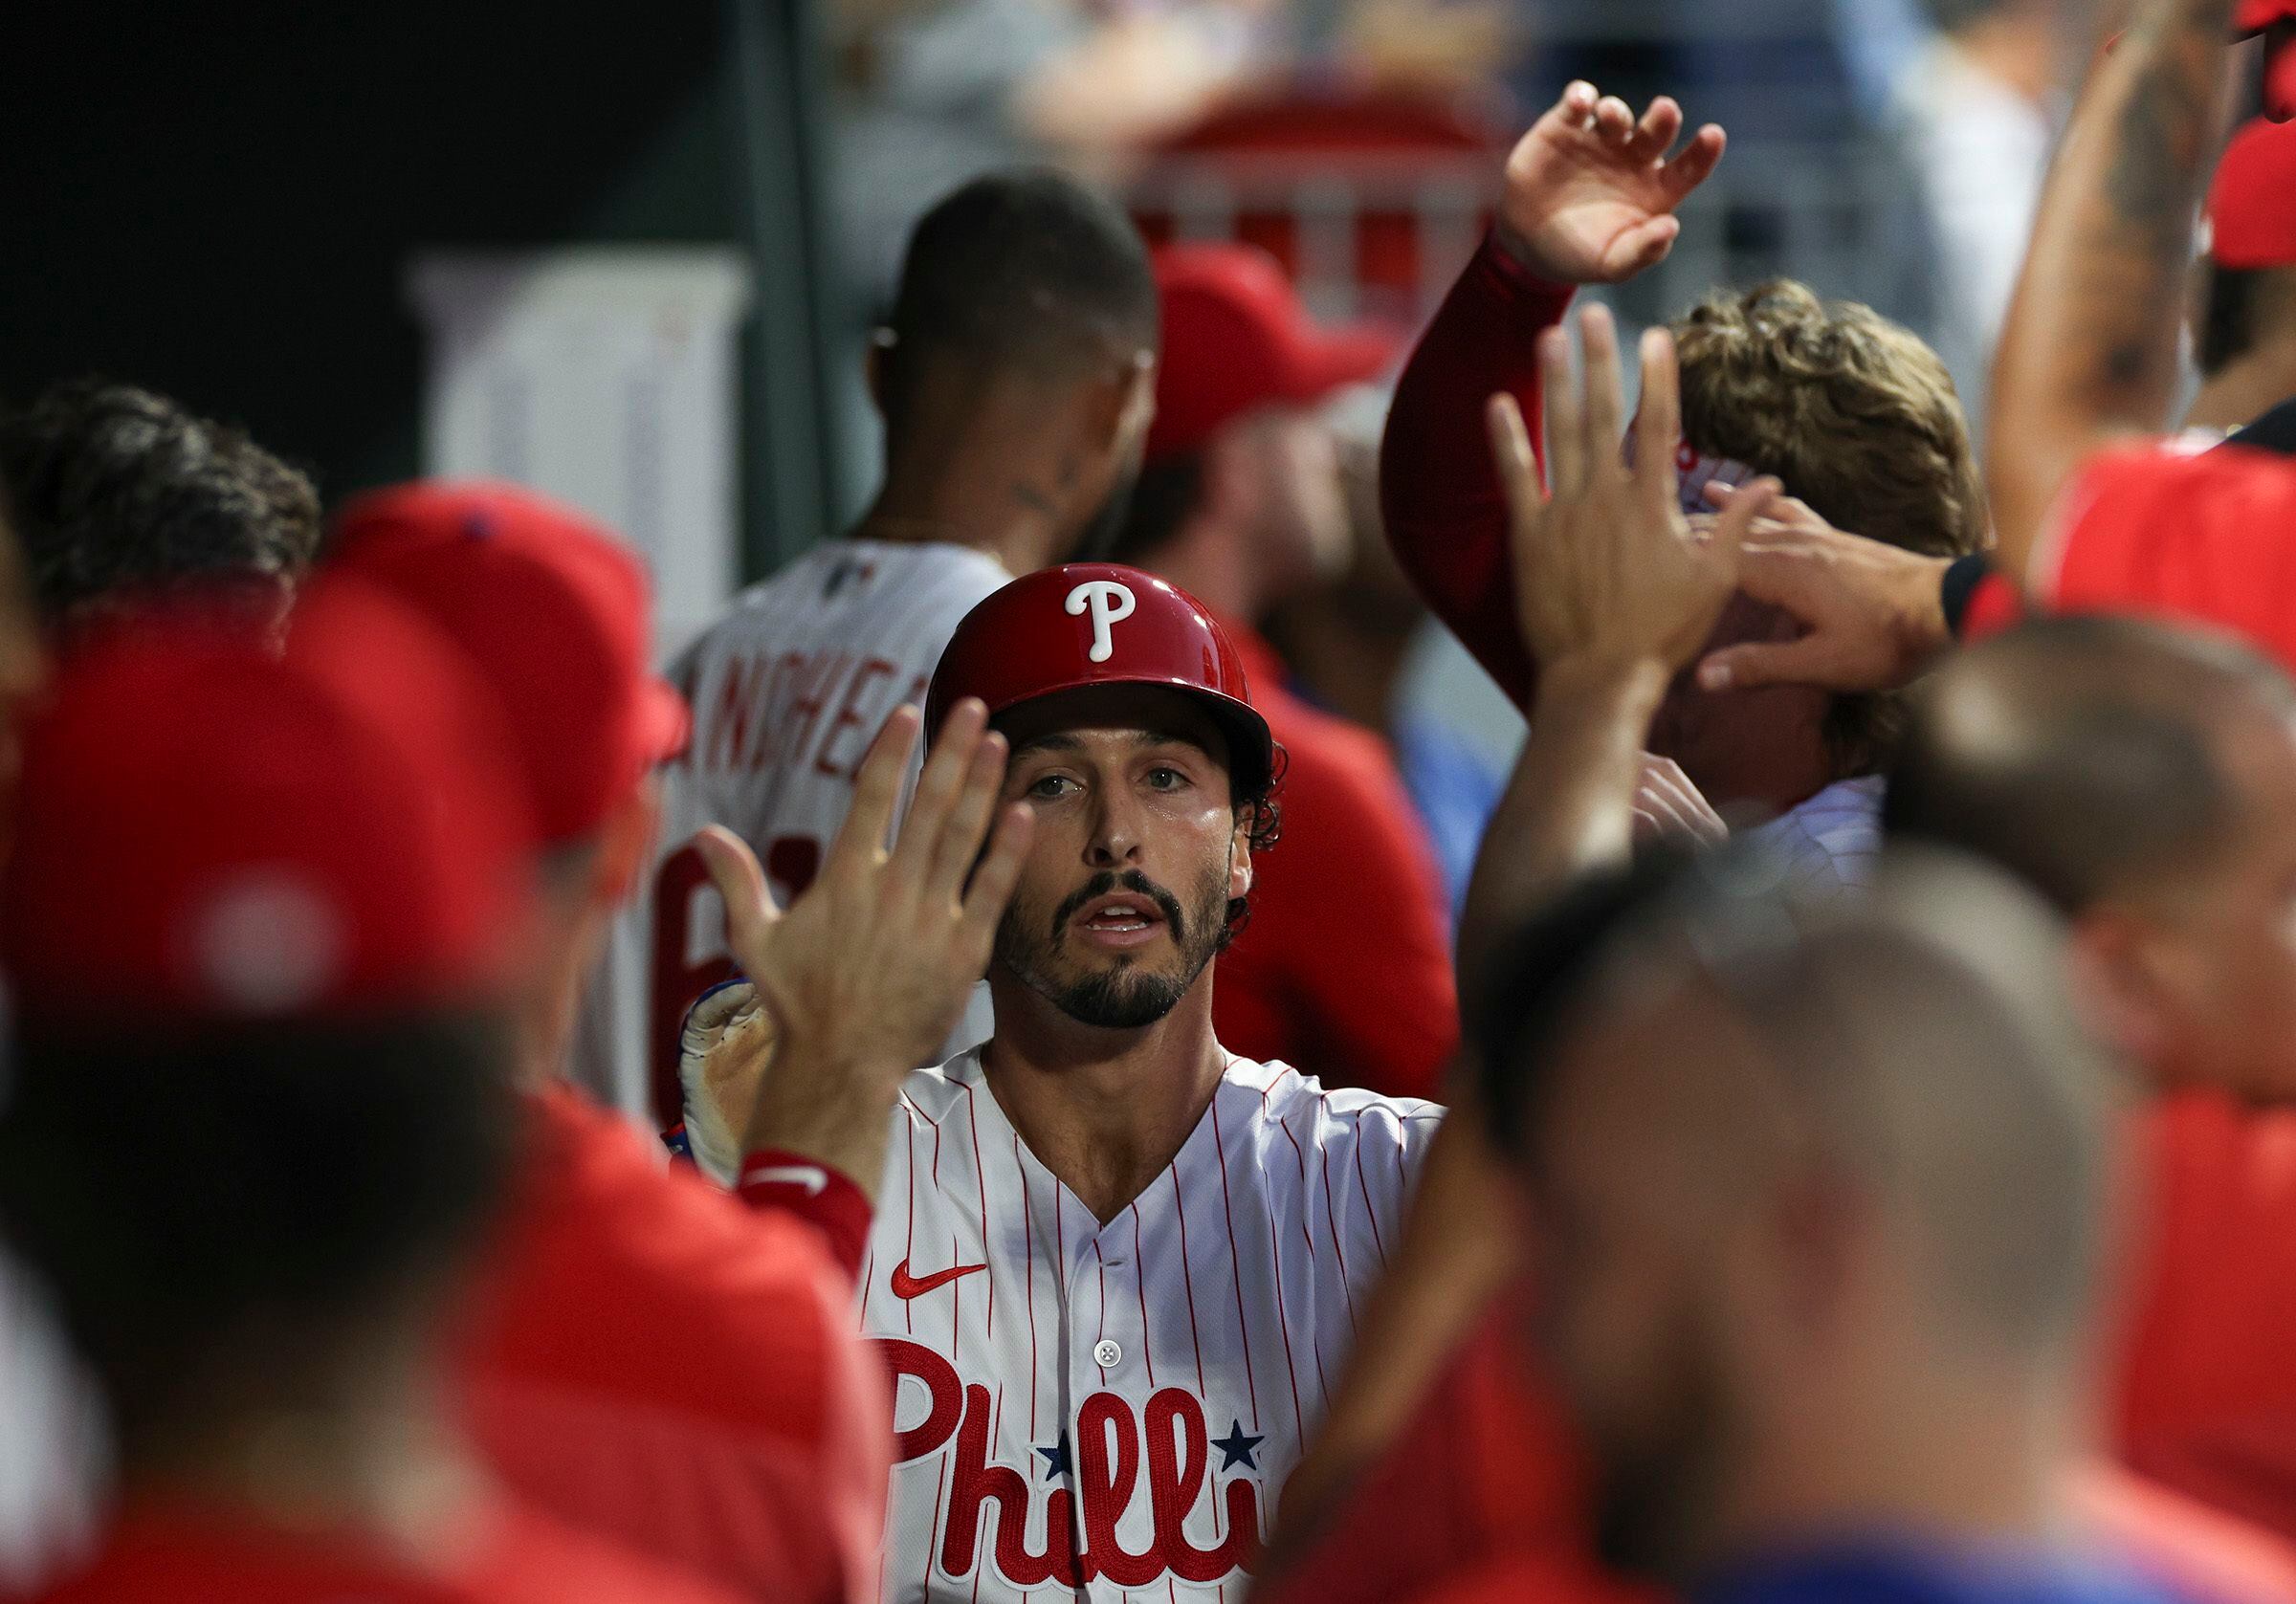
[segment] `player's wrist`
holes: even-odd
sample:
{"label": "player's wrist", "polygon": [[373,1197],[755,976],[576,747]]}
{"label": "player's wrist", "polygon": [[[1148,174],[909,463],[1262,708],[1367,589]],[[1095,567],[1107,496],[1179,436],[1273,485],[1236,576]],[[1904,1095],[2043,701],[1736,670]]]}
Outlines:
{"label": "player's wrist", "polygon": [[1587,647],[1570,650],[1543,663],[1533,715],[1563,714],[1590,710],[1622,716],[1654,713],[1671,679],[1672,670],[1655,648],[1633,647]]}

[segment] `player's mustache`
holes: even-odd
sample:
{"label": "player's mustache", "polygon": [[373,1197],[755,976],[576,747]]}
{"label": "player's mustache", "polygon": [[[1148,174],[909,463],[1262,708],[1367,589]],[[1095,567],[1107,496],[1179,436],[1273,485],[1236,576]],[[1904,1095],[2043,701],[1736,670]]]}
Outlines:
{"label": "player's mustache", "polygon": [[1136,869],[1120,873],[1103,870],[1060,904],[1051,920],[1051,933],[1055,942],[1061,938],[1071,918],[1090,901],[1121,890],[1139,895],[1155,903],[1166,923],[1173,940],[1178,943],[1184,935],[1185,922],[1180,903],[1171,893]]}

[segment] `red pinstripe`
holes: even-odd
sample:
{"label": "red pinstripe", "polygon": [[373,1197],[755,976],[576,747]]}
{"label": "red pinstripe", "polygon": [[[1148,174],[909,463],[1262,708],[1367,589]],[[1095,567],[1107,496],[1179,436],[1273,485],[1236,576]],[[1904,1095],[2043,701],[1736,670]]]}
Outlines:
{"label": "red pinstripe", "polygon": [[[1099,1316],[1095,1342],[1105,1339],[1107,1308],[1105,1282],[1106,1266],[1096,1236],[1093,1243],[1098,1267]],[[1095,1353],[1095,1366],[1099,1369],[1101,1381],[1106,1382],[1106,1366],[1099,1364]]]}
{"label": "red pinstripe", "polygon": [[1192,1266],[1190,1263],[1183,1202],[1175,1161],[1169,1170],[1174,1189],[1176,1210],[1179,1220],[1183,1274],[1198,1384],[1198,1393],[1201,1397],[1205,1391],[1202,1363],[1201,1343],[1192,1287]]}
{"label": "red pinstripe", "polygon": [[[1250,1354],[1247,1321],[1241,1286],[1240,1272],[1227,1170],[1225,1159],[1225,1140],[1220,1129],[1218,1088],[1215,1088],[1211,1108],[1221,1176],[1238,1321],[1242,1342],[1249,1400],[1253,1415],[1253,1426],[1256,1433],[1260,1424],[1256,1400],[1256,1385]],[[1281,1306],[1279,1282],[1278,1307]]]}
{"label": "red pinstripe", "polygon": [[1279,1232],[1274,1219],[1274,1210],[1270,1208],[1269,1215],[1275,1286],[1274,1303],[1283,1342],[1292,1396],[1294,1406],[1296,1429],[1300,1442],[1305,1442],[1304,1414],[1299,1401],[1296,1379],[1296,1370],[1288,1329],[1288,1317],[1283,1291]]}
{"label": "red pinstripe", "polygon": [[1029,1313],[1030,1350],[1030,1417],[1029,1439],[1032,1445],[1037,1436],[1037,1396],[1038,1354],[1033,1291],[1032,1206],[1029,1193],[1027,1172],[1022,1157],[1017,1132],[1013,1136],[1014,1159],[1021,1177],[1024,1195],[1025,1256],[1027,1270],[1026,1299]]}
{"label": "red pinstripe", "polygon": [[[907,1231],[904,1263],[913,1263],[915,1221],[915,1166],[914,1159],[915,1125],[913,1121],[905,1123],[907,1160],[905,1168],[907,1198]],[[903,1300],[905,1326],[910,1334],[914,1334],[914,1300]]]}
{"label": "red pinstripe", "polygon": [[1356,1138],[1353,1145],[1355,1165],[1375,1244],[1382,1271],[1386,1265],[1382,1237],[1379,1227],[1378,1213],[1369,1195],[1366,1177],[1363,1169],[1361,1133],[1360,1127],[1364,1110],[1358,1110],[1356,1115]]}
{"label": "red pinstripe", "polygon": [[[1318,1259],[1307,1219],[1308,1206],[1304,1154],[1286,1118],[1276,1121],[1293,1149],[1300,1185],[1299,1203],[1302,1211],[1299,1223],[1310,1256],[1312,1277],[1319,1277]],[[1320,1322],[1311,1326],[1311,1351],[1316,1365],[1318,1388],[1328,1408],[1328,1385],[1320,1351]],[[1281,1285],[1279,1269],[1278,1290],[1280,1307]],[[1270,1219],[1272,1223],[1274,1211],[1271,1206]]]}
{"label": "red pinstripe", "polygon": [[1154,1342],[1149,1328],[1147,1306],[1145,1301],[1144,1269],[1138,1211],[1137,1201],[1130,1207],[1134,1218],[1136,1244],[1134,1265],[1141,1317],[1142,1351],[1145,1359],[1149,1383],[1152,1389],[1156,1386],[1153,1360]]}
{"label": "red pinstripe", "polygon": [[976,1176],[980,1206],[980,1220],[984,1261],[987,1264],[986,1330],[988,1338],[993,1341],[994,1302],[996,1274],[985,1202],[984,1173],[978,1133],[977,1108],[972,1082],[965,1082],[964,1088],[967,1098],[968,1120],[975,1157]]}

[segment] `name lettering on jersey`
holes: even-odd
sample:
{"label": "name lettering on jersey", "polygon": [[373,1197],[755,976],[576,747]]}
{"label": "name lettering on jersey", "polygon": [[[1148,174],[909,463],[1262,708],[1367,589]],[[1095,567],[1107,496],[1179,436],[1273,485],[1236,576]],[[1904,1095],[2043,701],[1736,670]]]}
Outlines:
{"label": "name lettering on jersey", "polygon": [[[1035,1451],[1048,1459],[1047,1476],[1072,1469],[1076,1491],[1058,1485],[1046,1495],[1045,1548],[1028,1548],[1034,1490],[1023,1470],[988,1461],[993,1402],[987,1387],[964,1384],[949,1360],[920,1344],[894,1338],[875,1338],[898,1391],[901,1376],[914,1376],[926,1387],[930,1402],[923,1421],[895,1435],[894,1463],[904,1463],[955,1445],[945,1519],[938,1536],[939,1568],[946,1576],[962,1577],[986,1561],[1008,1582],[1023,1589],[1055,1583],[1071,1588],[1102,1577],[1121,1588],[1144,1588],[1166,1576],[1194,1583],[1215,1583],[1255,1564],[1262,1545],[1259,1482],[1239,1474],[1220,1483],[1209,1451],[1222,1450],[1222,1468],[1256,1468],[1257,1439],[1232,1425],[1226,1439],[1210,1439],[1201,1399],[1185,1389],[1168,1386],[1152,1394],[1137,1417],[1130,1401],[1113,1391],[1091,1394],[1078,1406],[1075,1437]],[[1209,1548],[1193,1543],[1182,1527],[1209,1483],[1225,1516],[1225,1533]],[[1124,1547],[1117,1528],[1145,1479],[1154,1526],[1149,1544],[1137,1552]],[[989,1511],[988,1554],[981,1553],[982,1512]]]}
{"label": "name lettering on jersey", "polygon": [[1113,625],[1133,615],[1137,602],[1130,587],[1116,581],[1095,580],[1080,583],[1066,597],[1066,611],[1072,616],[1081,616],[1090,608],[1093,641],[1087,657],[1093,663],[1107,662],[1113,654]]}
{"label": "name lettering on jersey", "polygon": [[921,702],[928,687],[921,675],[904,690],[895,680],[900,667],[880,657],[835,650],[753,655],[736,653],[726,658],[717,696],[695,703],[701,725],[690,746],[707,769],[729,773],[808,765],[823,774],[851,781],[870,743],[892,712],[903,700]]}

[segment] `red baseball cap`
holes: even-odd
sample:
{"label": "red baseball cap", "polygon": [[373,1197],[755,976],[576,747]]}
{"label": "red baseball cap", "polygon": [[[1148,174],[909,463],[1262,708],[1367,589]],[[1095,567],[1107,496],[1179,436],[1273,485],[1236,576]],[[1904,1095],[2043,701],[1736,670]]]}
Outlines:
{"label": "red baseball cap", "polygon": [[1032,572],[990,594],[960,622],[938,664],[927,694],[927,729],[936,733],[957,700],[973,696],[984,702],[992,718],[1020,704],[1055,693],[1100,685],[1132,684],[1167,687],[1186,692],[1203,704],[1228,738],[1233,790],[1240,796],[1255,793],[1270,781],[1275,746],[1265,717],[1252,705],[1242,658],[1215,619],[1195,598],[1152,574],[1118,564],[1079,563]]}
{"label": "red baseball cap", "polygon": [[682,749],[689,722],[686,703],[651,667],[651,586],[641,563],[626,546],[576,510],[508,483],[419,482],[381,490],[354,498],[337,521],[337,566],[389,591],[442,627],[471,656],[500,699],[543,843],[563,844],[594,831],[651,767]]}
{"label": "red baseball cap", "polygon": [[1161,312],[1161,349],[1155,418],[1145,450],[1151,462],[1202,448],[1230,421],[1264,405],[1309,405],[1347,385],[1370,380],[1389,367],[1402,344],[1395,332],[1367,326],[1323,329],[1312,319],[1273,257],[1257,248],[1228,243],[1173,245],[1157,253],[1154,263]]}
{"label": "red baseball cap", "polygon": [[2206,207],[2210,222],[2210,256],[2219,267],[2238,270],[2296,266],[2296,123],[2276,122],[2261,118],[2244,124],[2230,140],[2218,165]]}
{"label": "red baseball cap", "polygon": [[482,1000],[495,996],[522,928],[533,841],[521,785],[501,753],[491,697],[446,638],[386,597],[345,581],[315,584],[292,619],[283,647],[204,613],[144,611],[80,642],[59,670],[51,702],[28,728],[16,849],[0,881],[0,944],[25,1017],[92,1029],[165,1017],[245,1020],[311,1016]]}

